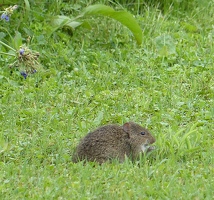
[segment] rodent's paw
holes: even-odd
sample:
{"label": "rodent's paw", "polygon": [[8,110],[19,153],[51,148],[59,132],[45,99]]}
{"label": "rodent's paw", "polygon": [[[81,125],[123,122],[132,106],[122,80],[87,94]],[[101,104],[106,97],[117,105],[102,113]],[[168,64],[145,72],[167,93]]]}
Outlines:
{"label": "rodent's paw", "polygon": [[150,146],[147,150],[147,152],[152,151],[156,149],[156,146]]}
{"label": "rodent's paw", "polygon": [[148,152],[153,150],[157,147],[153,146],[149,146],[149,144],[143,144],[142,146],[141,144],[141,149],[143,153],[146,152]]}

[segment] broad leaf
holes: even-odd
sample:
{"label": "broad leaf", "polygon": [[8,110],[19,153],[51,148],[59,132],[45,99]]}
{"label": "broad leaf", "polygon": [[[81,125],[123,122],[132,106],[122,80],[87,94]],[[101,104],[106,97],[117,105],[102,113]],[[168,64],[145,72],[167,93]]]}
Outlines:
{"label": "broad leaf", "polygon": [[133,34],[138,44],[141,44],[143,35],[142,34],[142,30],[141,28],[134,17],[129,13],[125,11],[116,11],[112,8],[108,6],[98,4],[96,5],[92,5],[86,8],[83,13],[82,15],[84,16],[89,15],[100,15],[109,17],[114,19],[118,21],[125,26],[130,29],[130,30]]}
{"label": "broad leaf", "polygon": [[20,34],[17,30],[15,33],[15,36],[12,42],[14,47],[14,49],[18,50],[22,44],[22,39],[21,32]]}
{"label": "broad leaf", "polygon": [[60,28],[66,27],[67,28],[71,29],[71,31],[72,31],[79,26],[82,25],[82,22],[79,22],[75,21],[72,19],[66,16],[55,16],[54,18],[53,16],[52,23],[52,24],[55,28],[53,32]]}
{"label": "broad leaf", "polygon": [[176,45],[173,38],[169,35],[164,35],[166,34],[159,36],[155,38],[156,49],[157,49],[159,56],[164,57],[166,57],[172,54],[176,54]]}

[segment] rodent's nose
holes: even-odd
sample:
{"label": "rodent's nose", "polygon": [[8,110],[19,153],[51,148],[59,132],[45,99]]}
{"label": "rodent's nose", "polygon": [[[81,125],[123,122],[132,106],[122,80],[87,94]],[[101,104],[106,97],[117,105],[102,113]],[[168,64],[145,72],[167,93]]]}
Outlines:
{"label": "rodent's nose", "polygon": [[151,137],[153,138],[151,139],[150,144],[156,143],[154,142],[156,141],[155,138]]}

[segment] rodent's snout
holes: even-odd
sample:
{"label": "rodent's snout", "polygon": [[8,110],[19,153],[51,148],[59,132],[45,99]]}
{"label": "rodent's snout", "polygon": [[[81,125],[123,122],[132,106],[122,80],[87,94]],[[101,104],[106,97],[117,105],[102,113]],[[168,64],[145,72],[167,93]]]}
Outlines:
{"label": "rodent's snout", "polygon": [[152,144],[156,142],[154,141],[156,141],[154,137],[150,137],[146,139],[146,144]]}
{"label": "rodent's snout", "polygon": [[156,140],[153,136],[151,140],[150,139],[150,144],[156,143],[155,142]]}

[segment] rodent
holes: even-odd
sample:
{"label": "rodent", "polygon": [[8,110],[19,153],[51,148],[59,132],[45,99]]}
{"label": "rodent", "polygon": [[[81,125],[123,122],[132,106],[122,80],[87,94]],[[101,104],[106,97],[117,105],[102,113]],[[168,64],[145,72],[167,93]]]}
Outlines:
{"label": "rodent", "polygon": [[103,126],[98,128],[92,132],[88,133],[80,142],[76,149],[75,153],[74,153],[71,161],[76,162],[84,160],[87,161],[95,161],[101,164],[109,160],[113,159],[117,159],[121,162],[123,162],[126,156],[134,161],[138,157],[140,153],[145,153],[154,149],[155,147],[149,145],[154,143],[155,139],[148,130],[133,122],[127,122],[121,126],[113,124]]}

